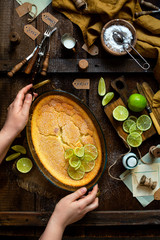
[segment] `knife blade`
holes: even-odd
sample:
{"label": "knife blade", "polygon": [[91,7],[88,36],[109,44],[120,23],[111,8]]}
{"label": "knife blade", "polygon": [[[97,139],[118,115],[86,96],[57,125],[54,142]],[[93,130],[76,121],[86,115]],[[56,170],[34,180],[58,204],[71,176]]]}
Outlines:
{"label": "knife blade", "polygon": [[146,108],[150,116],[155,127],[158,134],[160,135],[160,126],[153,112],[152,111],[148,101],[145,93],[142,86],[138,83],[137,84],[137,88],[138,92],[146,98],[147,102]]}
{"label": "knife blade", "polygon": [[7,73],[9,74],[6,74],[10,77],[13,77],[14,74],[21,69],[24,64],[32,57],[37,49],[38,46],[36,46],[31,54],[19,63],[13,67],[11,71]]}

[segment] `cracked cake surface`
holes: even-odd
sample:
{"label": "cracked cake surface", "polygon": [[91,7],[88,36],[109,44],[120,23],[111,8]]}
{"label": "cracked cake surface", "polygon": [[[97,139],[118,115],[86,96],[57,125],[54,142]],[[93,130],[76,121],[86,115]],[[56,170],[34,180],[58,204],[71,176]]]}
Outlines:
{"label": "cracked cake surface", "polygon": [[[92,181],[98,173],[101,166],[102,158],[102,151],[99,136],[95,127],[92,121],[88,115],[77,103],[70,99],[64,96],[58,95],[50,95],[43,98],[39,101],[35,107],[32,115],[31,124],[31,135],[34,148],[39,159],[43,165],[49,172],[51,175],[63,184],[75,187],[80,187],[86,185]],[[98,156],[95,162],[95,166],[93,170],[85,175],[83,179],[77,181],[70,178],[67,172],[68,165],[69,165],[68,161],[64,157],[64,153],[66,149],[84,146],[87,144],[92,144],[96,146],[98,151]]]}

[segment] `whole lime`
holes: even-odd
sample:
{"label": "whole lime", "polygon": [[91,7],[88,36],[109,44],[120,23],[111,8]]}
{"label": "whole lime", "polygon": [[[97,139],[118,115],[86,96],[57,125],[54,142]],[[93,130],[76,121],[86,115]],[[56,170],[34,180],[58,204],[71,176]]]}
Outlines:
{"label": "whole lime", "polygon": [[146,107],[147,101],[146,99],[143,95],[136,93],[131,95],[130,96],[128,100],[128,108],[132,111],[136,112],[140,112]]}

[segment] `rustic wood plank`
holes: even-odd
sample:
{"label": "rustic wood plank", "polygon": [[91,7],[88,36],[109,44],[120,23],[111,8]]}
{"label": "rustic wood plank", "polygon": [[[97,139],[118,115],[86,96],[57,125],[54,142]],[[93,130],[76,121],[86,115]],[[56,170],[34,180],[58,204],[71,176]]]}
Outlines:
{"label": "rustic wood plank", "polygon": [[[83,226],[122,226],[126,225],[128,226],[139,225],[146,225],[153,224],[160,225],[160,210],[155,211],[153,210],[150,210],[146,211],[94,211],[89,213],[81,220],[76,223],[74,223],[74,225]],[[50,212],[24,212],[20,211],[22,212],[0,212],[0,226],[46,226],[47,223],[52,213]]]}
{"label": "rustic wood plank", "polygon": [[[131,59],[128,59],[124,60],[123,65],[121,66],[118,59],[111,58],[109,59],[103,59],[97,58],[95,59],[85,59],[88,61],[89,65],[87,69],[84,73],[116,73],[114,72],[121,73],[139,73],[143,73],[143,75],[147,75],[148,73],[152,73],[152,68],[147,71],[149,72],[144,72],[141,68],[137,67],[136,63]],[[82,59],[54,59],[54,58],[49,60],[49,65],[48,72],[51,73],[78,73],[82,72],[78,67],[78,62]],[[9,71],[18,63],[22,61],[22,59],[12,60],[4,60],[0,59],[0,71]],[[24,56],[27,57],[27,56],[28,55]]]}

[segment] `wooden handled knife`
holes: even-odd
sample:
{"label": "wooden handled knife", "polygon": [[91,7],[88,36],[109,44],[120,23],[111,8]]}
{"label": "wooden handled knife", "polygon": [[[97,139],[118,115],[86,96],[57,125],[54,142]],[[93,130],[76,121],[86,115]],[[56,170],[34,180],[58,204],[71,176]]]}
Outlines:
{"label": "wooden handled knife", "polygon": [[160,126],[153,112],[152,111],[146,96],[142,86],[138,83],[137,84],[137,88],[138,92],[146,98],[147,102],[146,108],[149,114],[156,129],[158,134],[160,135]]}

